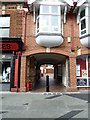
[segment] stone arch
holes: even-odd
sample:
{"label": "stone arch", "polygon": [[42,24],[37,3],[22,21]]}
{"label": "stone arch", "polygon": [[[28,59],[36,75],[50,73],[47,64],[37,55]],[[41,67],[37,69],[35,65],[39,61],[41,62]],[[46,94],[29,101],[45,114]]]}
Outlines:
{"label": "stone arch", "polygon": [[[31,51],[26,52],[22,55],[25,56],[29,56],[37,54],[43,54],[47,53],[46,50],[33,50]],[[69,57],[70,55],[70,53],[66,51],[60,50],[54,51],[56,50],[52,50],[51,49],[50,54],[54,54],[63,55]]]}

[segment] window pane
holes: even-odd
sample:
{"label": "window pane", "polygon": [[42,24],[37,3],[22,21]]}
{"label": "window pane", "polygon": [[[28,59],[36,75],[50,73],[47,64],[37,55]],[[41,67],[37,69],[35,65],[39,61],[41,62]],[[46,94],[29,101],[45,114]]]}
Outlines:
{"label": "window pane", "polygon": [[86,32],[86,30],[82,30],[84,31],[81,31],[81,35],[85,34]]}
{"label": "window pane", "polygon": [[42,13],[49,13],[49,6],[42,6]]}
{"label": "window pane", "polygon": [[77,79],[77,86],[87,86],[87,79]]}
{"label": "window pane", "polygon": [[87,9],[89,9],[88,12],[89,17],[90,15],[90,7]]}
{"label": "window pane", "polygon": [[50,29],[49,18],[51,18],[47,15],[46,17],[46,15],[42,15],[40,19],[40,27],[41,25],[40,30],[43,31],[49,31]]}
{"label": "window pane", "polygon": [[48,26],[49,24],[49,16],[47,15],[42,15],[41,18],[41,26]]}
{"label": "window pane", "polygon": [[0,27],[10,27],[10,17],[0,17]]}
{"label": "window pane", "polygon": [[81,10],[80,17],[81,18],[83,18],[85,15],[85,8],[82,12]]}
{"label": "window pane", "polygon": [[37,32],[39,32],[39,18],[38,16],[37,23]]}
{"label": "window pane", "polygon": [[53,13],[57,13],[58,15],[58,6],[52,6],[51,12]]}
{"label": "window pane", "polygon": [[58,26],[58,16],[52,16],[52,21],[51,19],[52,23],[52,26]]}
{"label": "window pane", "polygon": [[58,16],[52,16],[51,19],[52,17],[51,21],[52,31],[58,31]]}
{"label": "window pane", "polygon": [[85,19],[81,21],[81,30],[82,30],[86,28],[86,20]]}
{"label": "window pane", "polygon": [[9,29],[0,29],[0,37],[9,37]]}

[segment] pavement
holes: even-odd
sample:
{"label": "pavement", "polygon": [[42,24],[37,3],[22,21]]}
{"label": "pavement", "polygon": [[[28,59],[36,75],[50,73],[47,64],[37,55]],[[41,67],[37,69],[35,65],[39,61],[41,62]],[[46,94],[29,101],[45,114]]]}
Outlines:
{"label": "pavement", "polygon": [[40,119],[45,120],[51,119],[49,120],[90,120],[90,91],[81,91],[76,93],[66,92],[46,92],[36,93],[36,92],[18,93],[4,92],[0,92],[0,114],[1,120],[31,120],[35,119],[42,120]]}

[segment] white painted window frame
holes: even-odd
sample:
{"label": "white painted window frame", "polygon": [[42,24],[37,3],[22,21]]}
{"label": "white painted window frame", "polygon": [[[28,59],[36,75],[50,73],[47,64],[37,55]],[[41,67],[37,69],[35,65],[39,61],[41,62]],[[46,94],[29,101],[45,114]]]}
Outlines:
{"label": "white painted window frame", "polygon": [[[60,20],[61,14],[61,7],[58,5],[54,5],[57,6],[58,6],[58,13],[52,13],[51,11],[51,7],[53,7],[49,5],[49,13],[43,13],[42,11],[43,5],[40,5],[40,14],[41,15],[37,16],[37,20],[38,19],[39,16],[39,32],[43,32],[46,33],[44,32],[55,33],[60,33],[61,31],[61,18]],[[42,25],[41,21],[42,23],[41,19],[42,15],[49,15],[50,19],[49,20],[50,30],[48,31],[42,31],[42,30],[41,27],[42,29],[41,23]],[[58,24],[57,28],[58,26],[58,31],[52,31],[51,28],[52,28],[51,23],[51,17],[53,16],[57,16],[58,18]],[[38,33],[37,30],[37,21],[36,22],[36,35]]]}
{"label": "white painted window frame", "polygon": [[[88,6],[84,8],[81,10],[81,11],[85,9],[85,16],[81,18],[80,19],[80,25],[79,23],[80,33],[80,37],[87,35],[89,31],[88,30],[88,26],[89,28],[88,23],[89,22],[88,19],[89,15],[88,11],[89,7]],[[81,24],[82,20],[84,20],[85,18],[86,24],[86,28],[82,30],[81,29]],[[86,30],[86,33],[82,34],[81,33],[83,31]]]}
{"label": "white painted window frame", "polygon": [[[0,22],[0,35],[1,33],[0,37],[3,37],[1,38],[5,37],[9,37],[10,25],[10,16],[1,16],[0,19],[1,17]],[[9,21],[6,21],[7,23],[8,24],[1,22],[4,18],[5,19],[8,18],[7,20]],[[2,31],[6,31],[7,32],[7,36],[6,33],[4,36]]]}

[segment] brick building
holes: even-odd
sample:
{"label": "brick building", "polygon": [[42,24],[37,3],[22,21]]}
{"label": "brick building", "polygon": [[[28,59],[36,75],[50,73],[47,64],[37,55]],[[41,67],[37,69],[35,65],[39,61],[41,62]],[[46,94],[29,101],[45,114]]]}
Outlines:
{"label": "brick building", "polygon": [[[56,1],[48,0],[30,0],[26,1],[22,0],[1,0],[0,9],[0,29],[1,33],[0,38],[0,50],[2,50],[2,55],[0,59],[0,65],[2,66],[2,70],[0,72],[0,77],[1,83],[5,84],[9,84],[11,91],[26,91],[30,83],[32,83],[32,90],[40,78],[40,66],[44,64],[50,64],[54,66],[54,78],[59,80],[65,87],[66,91],[88,90],[90,86],[90,48],[90,32],[89,28],[90,20],[90,0],[84,0],[76,2],[65,0],[54,0]],[[10,77],[8,81],[6,76],[8,70]]]}

